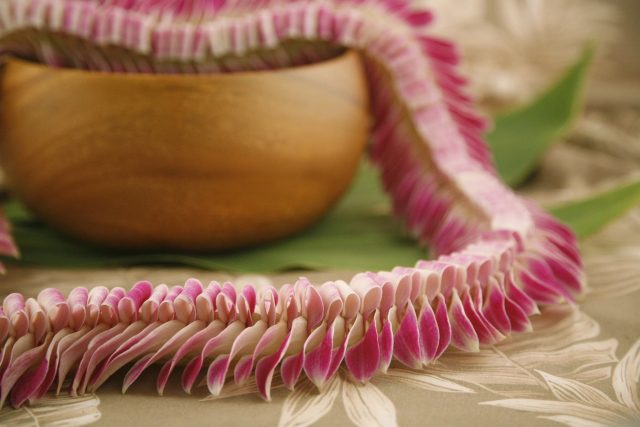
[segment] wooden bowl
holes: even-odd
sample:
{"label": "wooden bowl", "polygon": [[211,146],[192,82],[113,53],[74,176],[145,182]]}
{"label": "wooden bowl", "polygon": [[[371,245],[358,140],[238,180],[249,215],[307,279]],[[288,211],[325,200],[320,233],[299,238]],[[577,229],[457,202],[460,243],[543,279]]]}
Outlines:
{"label": "wooden bowl", "polygon": [[6,64],[0,83],[0,158],[10,187],[14,194],[43,220],[73,237],[104,246],[124,248],[168,248],[193,250],[234,248],[270,241],[298,232],[318,220],[343,194],[355,172],[369,132],[368,99],[362,65],[358,53],[349,51],[333,59],[311,65],[279,70],[211,75],[158,75],[103,73],[69,69],[56,69],[11,58]]}

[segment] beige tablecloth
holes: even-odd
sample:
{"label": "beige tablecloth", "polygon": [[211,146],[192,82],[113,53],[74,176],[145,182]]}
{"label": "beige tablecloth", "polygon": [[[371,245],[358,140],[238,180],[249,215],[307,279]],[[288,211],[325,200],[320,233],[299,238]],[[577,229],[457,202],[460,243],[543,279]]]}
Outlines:
{"label": "beige tablecloth", "polygon": [[[480,353],[466,354],[450,351],[428,369],[416,371],[393,365],[386,375],[378,375],[367,385],[354,385],[342,374],[320,392],[305,381],[300,381],[293,392],[284,389],[275,378],[272,403],[263,402],[255,392],[255,384],[226,386],[220,398],[212,399],[203,385],[187,396],[179,386],[179,374],[174,374],[162,397],[157,396],[155,389],[156,368],[148,371],[123,395],[120,390],[125,369],[112,378],[94,394],[75,399],[67,397],[49,398],[32,406],[16,410],[4,409],[0,413],[0,425],[19,422],[23,425],[79,425],[93,420],[104,426],[151,425],[301,426],[313,424],[331,426],[354,424],[364,426],[467,424],[471,421],[476,425],[547,425],[550,419],[576,425],[598,422],[605,424],[640,423],[640,401],[638,397],[638,375],[640,364],[640,210],[635,210],[583,244],[590,291],[576,306],[549,307],[533,320],[534,332],[513,337],[496,346],[482,348]],[[220,281],[231,278],[228,274],[179,268],[132,268],[89,270],[61,270],[12,267],[0,284],[0,294],[19,291],[32,296],[45,287],[55,286],[67,291],[78,285],[128,286],[140,279],[177,284],[190,277]],[[526,191],[541,201],[570,197],[589,190],[594,171],[600,171],[599,183],[615,180],[634,172],[633,160],[626,168],[611,155],[576,144],[567,143],[557,147],[548,155],[539,179]],[[240,281],[287,283],[303,274],[315,281],[340,278],[348,279],[354,272],[332,271],[328,272],[294,272],[278,275],[234,278]],[[567,170],[568,158],[573,166]]]}
{"label": "beige tablecloth", "polygon": [[[301,426],[313,424],[332,427],[355,424],[360,426],[461,425],[487,426],[502,425],[548,425],[552,420],[569,425],[640,424],[640,309],[640,210],[636,210],[583,244],[590,291],[577,305],[548,308],[533,320],[534,332],[516,336],[472,355],[450,351],[429,368],[415,372],[394,364],[386,375],[378,375],[367,385],[354,385],[341,374],[321,392],[302,380],[291,393],[274,380],[273,402],[263,402],[255,392],[255,385],[226,386],[220,398],[210,399],[205,385],[189,396],[180,389],[179,374],[174,374],[161,398],[154,392],[157,369],[146,372],[123,396],[120,390],[125,369],[106,382],[95,394],[73,399],[65,396],[50,397],[34,405],[16,410],[4,408],[0,413],[0,425],[81,425],[93,421],[105,426],[223,425],[228,426]],[[607,108],[591,108],[577,124],[573,136],[549,151],[535,180],[524,189],[527,194],[544,203],[577,197],[638,174],[640,162],[640,102],[633,97],[640,85],[624,86],[601,84],[591,86],[591,94],[607,104]],[[0,282],[0,296],[16,290],[31,296],[51,285],[67,291],[77,285],[129,286],[141,278],[176,285],[193,276],[205,281],[231,278],[223,273],[183,269],[153,268],[86,270],[65,270],[14,268]],[[260,278],[278,284],[294,281],[301,273],[316,281],[351,277],[352,271],[296,272]],[[628,49],[618,56],[621,62],[640,59]],[[635,32],[638,28],[630,14],[622,14],[623,22]],[[628,0],[617,2],[637,11],[637,2]],[[600,67],[599,76],[611,77],[607,67]],[[466,16],[456,3],[454,16]],[[618,106],[620,96],[628,105]]]}

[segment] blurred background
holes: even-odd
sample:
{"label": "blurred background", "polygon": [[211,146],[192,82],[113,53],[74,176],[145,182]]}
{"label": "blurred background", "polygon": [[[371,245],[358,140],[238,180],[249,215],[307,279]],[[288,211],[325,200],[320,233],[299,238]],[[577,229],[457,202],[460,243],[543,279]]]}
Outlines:
{"label": "blurred background", "polygon": [[640,164],[640,24],[640,0],[455,0],[419,0],[438,11],[437,32],[460,43],[463,53],[463,66],[471,84],[471,90],[483,110],[490,114],[511,109],[526,102],[550,84],[571,64],[576,61],[585,46],[594,43],[598,51],[587,82],[585,111],[575,123],[566,141],[555,145],[546,155],[540,172],[524,189],[528,194],[543,201],[553,201],[581,196],[585,192],[614,185],[614,181],[636,178]]}
{"label": "blurred background", "polygon": [[[538,172],[519,191],[547,205],[578,198],[640,178],[640,0],[415,0],[435,8],[438,17],[437,32],[459,44],[463,54],[463,67],[479,105],[488,115],[510,110],[526,103],[559,78],[567,67],[576,62],[587,45],[594,42],[598,50],[586,87],[585,107],[566,136],[547,151]],[[595,331],[591,341],[575,344],[580,353],[596,354],[615,362],[616,345],[620,356],[638,339],[640,323],[637,309],[640,300],[640,206],[585,242],[582,247],[591,291],[579,306],[588,316],[588,329]],[[234,278],[237,284],[292,283],[301,273],[294,271],[258,276],[234,277],[231,273],[202,271],[193,268],[155,267],[76,269],[29,268],[12,266],[6,280],[0,284],[1,290],[29,289],[30,295],[45,287],[54,286],[65,289],[90,284],[126,286],[144,278],[153,282],[176,283],[190,277],[222,281]],[[150,381],[148,390],[139,389],[123,398],[118,381],[111,381],[99,394],[103,425],[125,425],[130,422],[129,414],[148,408],[148,414],[165,423],[172,419],[185,423],[185,416],[217,416],[220,408],[236,415],[259,414],[261,423],[277,420],[286,393],[278,394],[275,404],[265,405],[249,399],[225,402],[226,406],[203,405],[196,399],[188,399],[182,394],[165,395],[164,400],[145,398],[155,392]],[[515,413],[476,405],[482,394],[473,394],[463,405],[450,394],[440,399],[433,393],[421,401],[416,388],[382,383],[379,387],[393,399],[401,424],[414,423],[417,408],[432,417],[458,417],[458,424],[472,408],[478,415],[475,419],[486,425],[513,425]],[[349,279],[354,271],[327,270],[303,273],[315,282],[338,278]],[[322,425],[343,425],[347,419],[339,404]],[[615,399],[610,382],[611,366],[605,367],[605,383],[596,385]],[[517,418],[522,425],[548,425],[549,421],[523,416]],[[495,395],[484,394],[483,400],[495,399]],[[601,330],[604,341],[595,341]],[[536,378],[531,364],[529,378]],[[429,418],[438,425],[438,418]]]}
{"label": "blurred background", "polygon": [[474,91],[486,108],[499,109],[524,101],[551,80],[576,58],[587,43],[595,43],[598,48],[598,58],[592,73],[592,83],[589,89],[589,101],[596,104],[624,103],[637,105],[640,101],[640,25],[640,3],[636,0],[461,0],[454,2],[447,0],[418,0],[437,10],[437,31],[461,44],[464,52],[464,64],[471,77]]}

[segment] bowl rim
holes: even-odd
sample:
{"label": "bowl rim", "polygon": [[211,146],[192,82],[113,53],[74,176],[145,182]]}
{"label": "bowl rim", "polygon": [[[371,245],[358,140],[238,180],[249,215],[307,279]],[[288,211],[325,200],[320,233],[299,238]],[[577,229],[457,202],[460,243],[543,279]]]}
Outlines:
{"label": "bowl rim", "polygon": [[194,79],[198,80],[221,79],[230,79],[236,77],[256,77],[270,75],[284,74],[298,71],[302,72],[334,65],[343,62],[347,62],[353,58],[359,59],[360,55],[359,51],[355,49],[345,49],[338,54],[323,60],[311,63],[272,69],[206,73],[154,73],[111,71],[102,71],[65,67],[54,67],[38,62],[9,55],[0,60],[0,70],[5,71],[7,66],[16,66],[38,69],[51,73],[62,74],[75,74],[93,78],[116,79],[171,80],[181,80]]}

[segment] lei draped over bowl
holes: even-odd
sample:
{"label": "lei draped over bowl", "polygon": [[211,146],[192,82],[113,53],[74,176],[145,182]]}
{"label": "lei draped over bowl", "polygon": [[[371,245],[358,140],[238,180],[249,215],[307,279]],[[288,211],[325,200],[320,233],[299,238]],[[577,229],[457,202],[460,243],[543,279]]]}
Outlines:
{"label": "lei draped over bowl", "polygon": [[[67,295],[51,287],[33,298],[16,293],[5,296],[0,311],[0,406],[8,400],[14,407],[41,398],[51,387],[76,395],[95,390],[117,371],[128,365],[123,387],[125,391],[152,364],[163,364],[156,382],[160,394],[173,370],[180,370],[183,389],[189,392],[203,372],[210,392],[218,395],[226,381],[244,382],[254,374],[260,395],[269,401],[271,380],[278,371],[286,387],[293,388],[303,373],[320,388],[343,366],[352,378],[361,383],[386,370],[393,359],[414,369],[433,362],[450,346],[466,351],[477,351],[480,345],[496,343],[512,333],[530,330],[529,316],[537,313],[539,305],[573,301],[584,288],[584,274],[574,233],[534,205],[513,193],[498,177],[483,136],[488,123],[476,113],[457,68],[459,57],[452,43],[430,35],[431,12],[403,0],[0,0],[0,51],[53,65],[111,72],[206,73],[283,68],[328,59],[344,48],[359,50],[366,69],[373,121],[370,155],[393,202],[394,209],[417,239],[429,245],[436,257],[388,271],[358,273],[348,282],[338,280],[313,284],[304,278],[276,289],[270,286],[236,288],[232,283],[202,283],[192,278],[180,287],[138,282],[130,288],[77,287]],[[0,250],[7,255],[17,255],[6,221],[0,222]]]}

